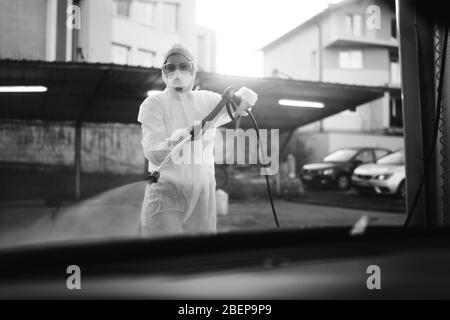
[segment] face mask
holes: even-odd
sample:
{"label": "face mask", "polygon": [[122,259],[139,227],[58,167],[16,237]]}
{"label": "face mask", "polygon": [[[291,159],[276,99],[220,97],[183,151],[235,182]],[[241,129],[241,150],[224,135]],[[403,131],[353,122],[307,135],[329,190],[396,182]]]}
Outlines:
{"label": "face mask", "polygon": [[167,80],[167,84],[169,87],[178,88],[178,87],[185,88],[191,83],[192,79],[192,74],[189,72],[177,70],[174,72],[172,72],[167,75],[166,74]]}

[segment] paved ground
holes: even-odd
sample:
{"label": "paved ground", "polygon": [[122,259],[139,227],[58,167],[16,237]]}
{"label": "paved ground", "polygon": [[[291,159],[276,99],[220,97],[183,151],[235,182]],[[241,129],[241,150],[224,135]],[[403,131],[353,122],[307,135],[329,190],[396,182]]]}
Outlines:
{"label": "paved ground", "polygon": [[[311,227],[324,226],[348,226],[352,225],[363,215],[367,215],[372,225],[401,225],[404,220],[404,214],[386,212],[363,210],[352,209],[320,205],[313,205],[295,202],[289,202],[282,200],[275,200],[275,206],[280,225],[283,228]],[[244,201],[232,203],[228,215],[218,217],[218,227],[220,231],[226,231],[252,229],[274,228],[275,224],[269,200],[245,202]]]}
{"label": "paved ground", "polygon": [[[291,201],[312,204],[356,209],[361,210],[404,213],[405,211],[405,201],[396,196],[378,195],[377,194],[365,195],[358,194],[355,190],[343,191],[333,190],[332,188],[312,189],[307,188],[304,193],[301,193],[293,191],[289,196]],[[257,173],[250,174],[246,172],[241,174],[230,175],[229,181],[224,188],[235,199],[246,199],[254,197],[259,198],[267,198],[267,188],[265,179]],[[272,180],[272,193],[275,189],[275,185]]]}
{"label": "paved ground", "polygon": [[354,190],[345,191],[329,190],[308,190],[304,196],[291,200],[305,203],[321,205],[334,206],[345,208],[350,208],[374,211],[390,212],[405,213],[405,201],[396,196],[372,194],[370,195],[360,195]]}
{"label": "paved ground", "polygon": [[[4,247],[13,244],[32,243],[42,241],[57,241],[63,239],[98,238],[111,237],[130,237],[136,234],[137,224],[144,187],[144,183],[134,183],[104,193],[98,196],[74,205],[65,205],[57,211],[55,207],[50,207],[41,202],[29,202],[6,204],[0,205],[0,246]],[[402,225],[404,218],[404,214],[389,212],[343,208],[333,206],[315,205],[276,199],[275,205],[282,228],[294,228],[323,226],[352,225],[363,215],[367,215],[373,225]],[[274,228],[275,226],[271,210],[270,202],[266,199],[255,199],[246,201],[241,200],[230,203],[229,214],[218,217],[218,228],[220,232]]]}

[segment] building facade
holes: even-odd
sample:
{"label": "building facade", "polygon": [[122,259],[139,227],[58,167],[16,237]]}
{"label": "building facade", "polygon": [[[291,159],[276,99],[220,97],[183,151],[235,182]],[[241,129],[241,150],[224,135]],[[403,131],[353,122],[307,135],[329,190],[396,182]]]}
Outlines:
{"label": "building facade", "polygon": [[43,60],[52,61],[78,61],[122,64],[149,67],[160,67],[163,53],[175,42],[181,42],[188,46],[199,59],[200,68],[205,71],[215,71],[215,34],[212,30],[196,25],[196,9],[195,0],[61,0],[38,0],[34,1],[18,0],[5,0],[0,2],[0,25],[2,32],[0,36],[0,58]]}
{"label": "building facade", "polygon": [[318,132],[343,132],[353,134],[355,141],[361,141],[361,134],[377,134],[381,135],[392,134],[401,135],[403,125],[400,92],[400,71],[398,55],[398,43],[394,4],[387,1],[371,0],[346,0],[330,6],[325,10],[269,44],[262,48],[264,56],[264,75],[268,77],[282,77],[294,79],[349,84],[386,87],[386,92],[383,98],[360,106],[353,110],[348,110],[299,129],[299,132],[311,133]]}

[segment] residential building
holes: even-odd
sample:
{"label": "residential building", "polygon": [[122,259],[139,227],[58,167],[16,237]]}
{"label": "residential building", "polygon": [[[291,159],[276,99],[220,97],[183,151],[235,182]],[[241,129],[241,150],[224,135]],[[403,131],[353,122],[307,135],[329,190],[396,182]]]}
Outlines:
{"label": "residential building", "polygon": [[188,46],[199,59],[200,68],[205,71],[215,71],[215,35],[212,30],[196,25],[196,0],[41,0],[28,1],[24,0],[5,0],[0,2],[0,25],[2,32],[0,36],[0,58],[47,60],[48,61],[78,61],[111,63],[149,67],[160,67],[163,52],[175,42],[181,42]]}
{"label": "residential building", "polygon": [[[262,48],[264,59],[264,76],[269,77],[282,77],[302,80],[386,87],[386,92],[383,98],[360,106],[353,110],[348,110],[299,129],[298,133],[311,133],[318,132],[331,134],[334,132],[350,134],[356,143],[364,139],[363,134],[381,135],[402,134],[402,111],[400,93],[400,71],[398,55],[398,43],[394,1],[370,0],[345,0],[333,5]],[[397,144],[401,145],[403,139],[397,138]],[[330,150],[324,150],[319,156]]]}

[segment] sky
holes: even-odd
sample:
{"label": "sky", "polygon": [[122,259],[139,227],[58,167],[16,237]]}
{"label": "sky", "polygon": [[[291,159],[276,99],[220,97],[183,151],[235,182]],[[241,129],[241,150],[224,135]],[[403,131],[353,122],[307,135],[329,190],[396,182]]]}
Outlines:
{"label": "sky", "polygon": [[196,16],[197,24],[216,30],[216,69],[217,73],[250,76],[263,76],[263,60],[262,53],[257,51],[263,46],[289,31],[316,14],[327,8],[328,4],[339,2],[339,0],[196,0]]}

